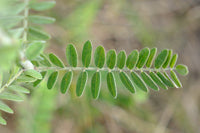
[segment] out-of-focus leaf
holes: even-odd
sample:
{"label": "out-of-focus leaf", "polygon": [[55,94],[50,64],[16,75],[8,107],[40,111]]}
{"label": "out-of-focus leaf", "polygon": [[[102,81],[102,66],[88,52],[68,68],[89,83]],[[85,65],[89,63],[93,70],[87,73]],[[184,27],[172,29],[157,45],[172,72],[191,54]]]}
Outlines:
{"label": "out-of-focus leaf", "polygon": [[174,54],[170,62],[170,68],[174,68],[175,65],[177,61],[178,55],[179,54]]}
{"label": "out-of-focus leaf", "polygon": [[16,92],[25,93],[27,94],[31,92],[27,89],[21,86],[17,85],[10,85],[8,88],[8,89]]}
{"label": "out-of-focus leaf", "polygon": [[50,55],[49,53],[49,58],[52,63],[57,66],[63,68],[65,67],[61,60],[55,55],[52,53]]}
{"label": "out-of-focus leaf", "polygon": [[139,54],[139,58],[136,66],[139,68],[142,68],[146,63],[148,59],[150,51],[149,48],[145,48],[141,50]]}
{"label": "out-of-focus leaf", "polygon": [[37,80],[36,78],[26,75],[22,74],[17,80],[17,82],[33,82]]}
{"label": "out-of-focus leaf", "polygon": [[90,41],[88,41],[90,40],[86,41],[83,47],[82,56],[82,63],[84,67],[89,67],[91,61],[92,49],[92,45]]}
{"label": "out-of-focus leaf", "polygon": [[1,114],[0,116],[0,124],[4,125],[8,125],[7,124],[6,120],[2,118]]}
{"label": "out-of-focus leaf", "polygon": [[0,17],[0,26],[5,28],[9,28],[8,29],[12,28],[16,26],[22,21],[24,17],[22,16],[6,16],[4,17]]}
{"label": "out-of-focus leaf", "polygon": [[184,76],[188,74],[189,72],[187,66],[182,64],[180,64],[176,66],[176,71],[180,74]]}
{"label": "out-of-focus leaf", "polygon": [[134,50],[128,55],[126,63],[126,67],[130,68],[128,69],[133,69],[136,65],[139,58],[139,54],[138,50]]}
{"label": "out-of-focus leaf", "polygon": [[170,50],[169,49],[167,58],[165,62],[162,66],[163,68],[167,68],[170,63],[172,55],[172,50]]}
{"label": "out-of-focus leaf", "polygon": [[106,63],[108,68],[113,69],[115,66],[116,62],[116,58],[117,54],[116,56],[116,51],[112,49],[113,50],[109,50],[107,53],[106,58]]}
{"label": "out-of-focus leaf", "polygon": [[42,11],[50,9],[54,7],[56,3],[55,1],[45,1],[43,2],[32,3],[30,4],[30,8],[31,8],[37,11]]}
{"label": "out-of-focus leaf", "polygon": [[61,82],[61,86],[60,90],[61,88],[61,93],[64,93],[62,94],[66,93],[70,86],[72,81],[73,76],[73,72],[71,71],[67,72],[66,73],[63,77]]}
{"label": "out-of-focus leaf", "polygon": [[55,18],[43,16],[33,15],[31,16],[28,17],[28,18],[30,22],[37,24],[50,24],[55,22]]}
{"label": "out-of-focus leaf", "polygon": [[157,91],[159,90],[158,86],[156,84],[150,76],[145,72],[141,72],[141,76],[143,80],[146,84],[147,85],[151,88]]}
{"label": "out-of-focus leaf", "polygon": [[154,81],[157,85],[166,90],[169,88],[163,83],[163,82],[154,72],[150,72],[150,76]]}
{"label": "out-of-focus leaf", "polygon": [[41,71],[42,79],[39,79],[34,82],[33,85],[35,88],[38,84],[42,83],[41,82],[44,78],[47,72],[45,71],[43,71],[42,73]]}
{"label": "out-of-focus leaf", "polygon": [[148,92],[148,89],[145,83],[144,82],[136,72],[131,72],[132,81],[138,86],[138,88],[146,92]]}
{"label": "out-of-focus leaf", "polygon": [[5,112],[13,114],[14,112],[9,106],[4,103],[0,101],[0,110],[1,110]]}
{"label": "out-of-focus leaf", "polygon": [[70,44],[68,46],[67,44],[66,51],[66,57],[68,62],[70,66],[75,67],[77,66],[78,55],[77,54],[76,47],[75,49],[74,45]]}
{"label": "out-of-focus leaf", "polygon": [[163,65],[167,58],[168,54],[168,51],[169,50],[165,49],[161,51],[158,55],[155,60],[155,64],[154,64],[156,69],[158,69]]}
{"label": "out-of-focus leaf", "polygon": [[108,72],[107,75],[107,86],[112,96],[115,98],[117,97],[117,91],[116,84],[115,80],[114,75],[112,72]]}
{"label": "out-of-focus leaf", "polygon": [[91,86],[91,90],[93,98],[96,99],[99,97],[101,82],[101,73],[99,72],[95,72],[93,76],[92,75]]}
{"label": "out-of-focus leaf", "polygon": [[26,70],[24,73],[24,74],[32,77],[38,79],[42,79],[42,75],[38,72],[36,70],[30,69],[31,70]]}
{"label": "out-of-focus leaf", "polygon": [[157,48],[153,48],[150,50],[150,54],[148,59],[146,63],[146,67],[148,68],[152,66],[152,63],[155,57],[157,52]]}
{"label": "out-of-focus leaf", "polygon": [[95,65],[100,68],[102,68],[104,66],[105,62],[105,51],[103,47],[102,46],[98,46],[95,51],[94,55]]}
{"label": "out-of-focus leaf", "polygon": [[29,26],[28,34],[29,32],[28,37],[30,39],[44,40],[47,40],[51,38],[50,35],[36,28],[30,27]]}
{"label": "out-of-focus leaf", "polygon": [[2,93],[0,93],[0,99],[14,101],[19,102],[24,101],[22,100],[24,99],[19,96],[18,95],[6,92]]}
{"label": "out-of-focus leaf", "polygon": [[88,75],[87,71],[83,71],[85,72],[81,72],[78,78],[76,86],[76,95],[80,97],[83,93],[84,89],[85,89],[88,77]]}
{"label": "out-of-focus leaf", "polygon": [[120,72],[120,74],[119,75],[121,80],[124,85],[131,93],[135,93],[136,91],[135,92],[135,87],[134,87],[132,82],[128,76],[125,72]]}
{"label": "out-of-focus leaf", "polygon": [[123,69],[125,65],[126,61],[126,54],[124,50],[123,50],[119,52],[117,56],[117,66],[119,69]]}
{"label": "out-of-focus leaf", "polygon": [[54,86],[57,80],[58,76],[58,72],[56,71],[54,72],[52,72],[48,79],[47,83],[47,87],[48,89],[52,89]]}

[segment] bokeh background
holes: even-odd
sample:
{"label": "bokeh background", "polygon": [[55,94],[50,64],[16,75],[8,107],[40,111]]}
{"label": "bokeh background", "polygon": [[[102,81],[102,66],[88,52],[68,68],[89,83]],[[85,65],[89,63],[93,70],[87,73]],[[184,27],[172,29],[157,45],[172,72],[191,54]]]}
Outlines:
{"label": "bokeh background", "polygon": [[[52,38],[46,47],[46,52],[52,52],[58,55],[61,59],[65,60],[65,48],[67,44],[71,43],[76,46],[80,55],[84,42],[91,39],[94,48],[102,44],[107,50],[112,49],[119,51],[123,49],[128,53],[135,49],[141,49],[145,47],[157,47],[159,51],[164,48],[173,49],[174,53],[179,53],[178,63],[182,63],[187,65],[190,72],[188,76],[180,78],[183,84],[183,88],[177,89],[161,90],[158,92],[151,91],[147,94],[142,92],[132,95],[122,86],[117,78],[117,83],[119,94],[116,100],[112,98],[107,89],[105,80],[101,88],[100,98],[97,100],[93,100],[91,95],[89,82],[83,96],[79,98],[76,97],[74,91],[76,84],[76,79],[75,77],[68,93],[64,95],[60,94],[58,85],[51,91],[47,90],[45,81],[38,88],[31,88],[32,92],[24,102],[18,104],[8,103],[15,111],[15,115],[4,114],[5,118],[8,122],[8,126],[0,126],[0,133],[200,133],[200,60],[200,0],[56,0],[56,6],[51,10],[39,14],[44,15],[48,15],[56,18],[56,23],[52,25],[47,25],[43,28],[51,34]],[[39,13],[31,11],[31,13]]]}

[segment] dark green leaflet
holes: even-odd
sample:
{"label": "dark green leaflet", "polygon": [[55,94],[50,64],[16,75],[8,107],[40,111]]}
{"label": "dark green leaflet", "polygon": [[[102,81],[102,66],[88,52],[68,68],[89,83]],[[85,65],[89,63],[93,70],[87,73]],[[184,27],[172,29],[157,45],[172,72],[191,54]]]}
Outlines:
{"label": "dark green leaflet", "polygon": [[171,77],[177,86],[177,87],[181,88],[182,86],[182,85],[179,79],[178,78],[178,77],[175,72],[171,70],[170,73]]}
{"label": "dark green leaflet", "polygon": [[145,72],[141,72],[141,76],[143,80],[146,84],[147,85],[151,88],[157,91],[159,90],[159,88],[150,76]]}
{"label": "dark green leaflet", "polygon": [[75,49],[74,45],[70,44],[68,46],[67,44],[66,51],[66,57],[68,62],[70,66],[75,67],[77,66],[77,60],[78,60],[76,48]]}
{"label": "dark green leaflet", "polygon": [[153,48],[150,50],[150,54],[148,59],[146,63],[146,67],[149,68],[152,66],[152,63],[155,57],[157,52],[157,48]]}
{"label": "dark green leaflet", "polygon": [[76,95],[80,97],[83,93],[84,90],[86,86],[87,78],[88,80],[88,75],[87,71],[82,71],[84,72],[81,72],[78,78],[76,86]]}
{"label": "dark green leaflet", "polygon": [[95,65],[100,68],[102,68],[104,66],[105,62],[105,51],[103,47],[102,46],[98,46],[95,51],[94,55]]}
{"label": "dark green leaflet", "polygon": [[165,62],[162,66],[163,68],[167,68],[170,63],[172,55],[172,50],[170,50],[169,49],[167,58]]}
{"label": "dark green leaflet", "polygon": [[115,98],[117,97],[117,91],[116,84],[115,80],[114,75],[112,72],[108,72],[107,75],[107,86],[112,96]]}
{"label": "dark green leaflet", "polygon": [[159,77],[163,82],[163,83],[169,87],[173,88],[174,87],[173,83],[170,82],[161,72],[157,72],[157,74]]}
{"label": "dark green leaflet", "polygon": [[31,92],[27,89],[21,86],[16,85],[12,85],[8,87],[8,89],[16,92],[27,93],[27,94]]}
{"label": "dark green leaflet", "polygon": [[61,88],[60,86],[61,92],[62,93],[64,93],[62,94],[66,93],[70,86],[72,81],[73,76],[73,72],[71,71],[67,72],[66,73],[63,77],[61,83]]}
{"label": "dark green leaflet", "polygon": [[136,65],[137,62],[139,58],[139,54],[138,50],[134,50],[128,55],[126,63],[126,67],[130,68],[128,69],[133,69]]}
{"label": "dark green leaflet", "polygon": [[28,34],[29,32],[28,37],[29,38],[33,38],[37,40],[47,40],[51,38],[50,35],[49,35],[46,33],[36,28],[30,27],[29,26]]}
{"label": "dark green leaflet", "polygon": [[27,69],[24,73],[24,74],[32,77],[38,79],[42,79],[42,75],[38,72],[32,69],[28,70]]}
{"label": "dark green leaflet", "polygon": [[40,55],[43,59],[39,62],[43,65],[49,67],[51,67],[51,64],[47,58],[44,54],[40,54]]}
{"label": "dark green leaflet", "polygon": [[123,69],[125,65],[126,61],[126,54],[124,50],[123,50],[119,52],[117,56],[117,66],[119,69]]}
{"label": "dark green leaflet", "polygon": [[170,62],[170,68],[174,68],[175,65],[177,61],[178,55],[179,54],[174,54]]}
{"label": "dark green leaflet", "polygon": [[176,71],[180,74],[184,76],[188,74],[189,72],[187,66],[183,65],[184,64],[180,64],[176,66]]}
{"label": "dark green leaflet", "polygon": [[50,61],[55,65],[59,67],[64,68],[64,64],[62,62],[57,56],[52,53],[50,53],[49,56]]}
{"label": "dark green leaflet", "polygon": [[150,51],[149,48],[145,48],[141,50],[139,54],[139,58],[136,66],[139,68],[142,68],[146,63],[148,59]]}
{"label": "dark green leaflet", "polygon": [[54,72],[52,72],[48,79],[47,83],[47,87],[48,89],[52,89],[54,86],[57,80],[58,76],[58,72],[56,71]]}
{"label": "dark green leaflet", "polygon": [[91,61],[92,49],[92,45],[90,41],[88,41],[84,44],[82,52],[82,63],[84,67],[89,67]]}
{"label": "dark green leaflet", "polygon": [[119,75],[121,80],[124,85],[131,93],[135,93],[136,91],[135,92],[135,87],[134,87],[132,82],[128,76],[125,72],[120,72]]}
{"label": "dark green leaflet", "polygon": [[160,52],[155,60],[155,64],[154,64],[156,69],[158,69],[163,65],[167,58],[168,54],[168,50],[166,49],[165,49]]}
{"label": "dark green leaflet", "polygon": [[131,76],[134,83],[142,90],[146,92],[148,92],[148,89],[145,83],[144,82],[136,72],[131,72]]}
{"label": "dark green leaflet", "polygon": [[113,69],[115,66],[116,62],[116,58],[117,54],[116,56],[116,51],[112,49],[108,51],[106,57],[106,63],[108,68]]}
{"label": "dark green leaflet", "polygon": [[162,88],[166,90],[169,88],[163,83],[163,82],[154,72],[150,72],[150,76],[154,81],[154,82]]}
{"label": "dark green leaflet", "polygon": [[45,71],[43,71],[42,73],[41,71],[42,79],[39,79],[34,82],[33,83],[34,88],[35,87],[41,83],[41,82],[44,78],[47,72]]}
{"label": "dark green leaflet", "polygon": [[91,90],[93,98],[96,99],[99,97],[101,82],[101,73],[99,72],[95,72],[93,76],[92,75],[91,86]]}
{"label": "dark green leaflet", "polygon": [[174,87],[178,88],[174,82],[166,72],[163,72],[164,76],[171,82]]}

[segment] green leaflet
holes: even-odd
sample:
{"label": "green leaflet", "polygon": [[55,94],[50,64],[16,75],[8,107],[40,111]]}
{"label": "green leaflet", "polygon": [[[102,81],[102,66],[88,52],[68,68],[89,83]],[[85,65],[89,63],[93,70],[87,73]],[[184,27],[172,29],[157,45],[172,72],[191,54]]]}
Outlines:
{"label": "green leaflet", "polygon": [[1,110],[5,112],[13,114],[14,112],[11,108],[2,102],[0,100],[0,110]]}
{"label": "green leaflet", "polygon": [[39,79],[34,82],[33,83],[34,88],[35,87],[41,83],[41,82],[44,78],[47,72],[45,71],[43,71],[42,73],[41,71],[42,79]]}
{"label": "green leaflet", "polygon": [[171,80],[166,79],[168,78],[164,76],[166,75],[164,75],[160,72],[157,72],[157,74],[159,77],[163,82],[163,83],[169,87],[173,88],[174,87],[175,87],[172,82],[169,81]]}
{"label": "green leaflet", "polygon": [[36,70],[30,69],[28,71],[27,69],[24,73],[24,74],[32,77],[38,79],[42,79],[42,75],[38,72]]}
{"label": "green leaflet", "polygon": [[112,72],[108,72],[107,75],[107,86],[112,96],[115,98],[117,97],[117,91],[116,84],[115,80],[114,75]]}
{"label": "green leaflet", "polygon": [[29,27],[28,31],[29,35],[28,33],[28,38],[33,38],[37,40],[37,39],[42,40],[47,40],[51,38],[50,35],[36,28],[30,27]]}
{"label": "green leaflet", "polygon": [[150,76],[145,72],[141,72],[141,76],[143,80],[146,84],[147,85],[154,90],[158,91],[159,89],[159,88]]}
{"label": "green leaflet", "polygon": [[163,83],[163,82],[154,72],[150,72],[150,76],[157,85],[166,90],[169,88]]}
{"label": "green leaflet", "polygon": [[50,61],[55,65],[59,67],[64,68],[64,64],[62,62],[57,56],[52,53],[50,53],[49,56]]}
{"label": "green leaflet", "polygon": [[50,9],[54,7],[56,3],[55,1],[46,1],[44,2],[31,3],[30,5],[30,9],[31,8],[37,11],[42,11]]}
{"label": "green leaflet", "polygon": [[1,113],[0,116],[0,124],[5,125],[7,124],[6,120],[2,118]]}
{"label": "green leaflet", "polygon": [[100,68],[102,68],[104,66],[105,62],[105,51],[103,47],[102,46],[98,46],[95,51],[94,55],[95,65]]}
{"label": "green leaflet", "polygon": [[28,20],[33,23],[38,24],[50,24],[55,22],[55,18],[43,16],[33,15],[32,16],[28,16]]}
{"label": "green leaflet", "polygon": [[125,65],[126,61],[126,54],[124,50],[123,50],[119,52],[117,56],[117,66],[119,69],[123,69]]}
{"label": "green leaflet", "polygon": [[169,49],[167,58],[165,62],[162,66],[163,68],[167,68],[170,63],[172,55],[172,50],[170,50]]}
{"label": "green leaflet", "polygon": [[86,86],[87,78],[88,80],[88,75],[87,71],[82,71],[84,72],[81,72],[78,78],[76,86],[76,95],[80,97],[83,93],[84,90]]}
{"label": "green leaflet", "polygon": [[149,57],[146,63],[146,67],[149,68],[153,65],[152,64],[157,52],[157,48],[152,48],[150,51]]}
{"label": "green leaflet", "polygon": [[14,101],[19,102],[24,101],[22,100],[24,99],[19,96],[18,95],[6,92],[2,93],[0,93],[0,99]]}
{"label": "green leaflet", "polygon": [[148,59],[150,51],[149,48],[145,48],[141,50],[139,54],[139,58],[136,66],[139,68],[142,68],[146,63]]}
{"label": "green leaflet", "polygon": [[77,60],[78,60],[76,48],[75,49],[74,45],[70,44],[68,46],[67,44],[66,51],[66,57],[68,62],[70,66],[75,67],[77,66]]}
{"label": "green leaflet", "polygon": [[145,83],[144,82],[136,72],[131,72],[131,76],[134,83],[142,90],[146,92],[148,92],[148,89]]}
{"label": "green leaflet", "polygon": [[133,69],[135,66],[139,58],[139,54],[138,50],[134,50],[128,55],[126,63],[126,67],[130,68],[128,69]]}
{"label": "green leaflet", "polygon": [[43,59],[39,62],[43,65],[49,67],[51,67],[51,64],[47,58],[44,54],[40,54],[40,55],[42,58]]}
{"label": "green leaflet", "polygon": [[37,41],[32,43],[31,43],[26,50],[26,53],[25,54],[28,59],[31,60],[35,59],[36,57],[40,55],[40,54],[44,49],[44,43],[46,42],[41,41]]}
{"label": "green leaflet", "polygon": [[125,72],[120,72],[119,75],[121,80],[124,85],[131,93],[135,93],[136,91],[135,92],[135,87],[134,87],[132,82],[128,76]]}
{"label": "green leaflet", "polygon": [[182,64],[178,64],[176,67],[176,71],[180,74],[184,76],[188,74],[189,72],[187,66]]}
{"label": "green leaflet", "polygon": [[112,49],[113,50],[109,50],[107,53],[106,58],[106,63],[108,68],[113,69],[115,66],[116,62],[116,58],[117,54],[116,56],[116,51]]}
{"label": "green leaflet", "polygon": [[83,47],[82,54],[82,62],[83,66],[87,68],[88,67],[89,67],[91,61],[92,49],[92,45],[90,41],[89,41],[85,42],[85,43]]}
{"label": "green leaflet", "polygon": [[179,79],[178,78],[178,77],[175,72],[171,70],[170,73],[171,77],[176,85],[177,85],[177,87],[181,88],[182,86],[182,85]]}
{"label": "green leaflet", "polygon": [[54,72],[52,72],[48,79],[47,83],[47,87],[48,89],[52,89],[54,86],[57,80],[58,76],[58,72],[56,71]]}
{"label": "green leaflet", "polygon": [[95,72],[93,76],[92,75],[91,84],[91,90],[93,98],[96,99],[99,97],[101,82],[101,73],[99,72]]}
{"label": "green leaflet", "polygon": [[26,75],[22,74],[17,80],[17,82],[33,82],[37,80],[36,78]]}
{"label": "green leaflet", "polygon": [[73,76],[73,72],[71,71],[67,72],[66,73],[63,77],[61,82],[61,86],[60,90],[61,88],[61,93],[64,93],[62,94],[66,93],[70,86],[72,81]]}
{"label": "green leaflet", "polygon": [[156,69],[158,69],[163,65],[167,58],[168,54],[168,50],[166,49],[165,49],[160,52],[155,60],[155,64],[154,64]]}
{"label": "green leaflet", "polygon": [[27,89],[18,85],[12,85],[8,87],[8,89],[16,92],[26,93],[27,94],[31,92]]}
{"label": "green leaflet", "polygon": [[175,65],[177,61],[178,55],[179,54],[174,54],[170,62],[170,68],[174,68]]}
{"label": "green leaflet", "polygon": [[166,72],[163,72],[164,76],[171,82],[174,87],[178,88],[174,82]]}

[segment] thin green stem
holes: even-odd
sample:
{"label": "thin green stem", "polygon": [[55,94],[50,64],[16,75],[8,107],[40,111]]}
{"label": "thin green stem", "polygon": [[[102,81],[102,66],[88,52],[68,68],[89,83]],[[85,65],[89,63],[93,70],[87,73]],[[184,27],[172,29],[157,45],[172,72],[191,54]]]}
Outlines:
{"label": "thin green stem", "polygon": [[23,48],[25,48],[28,42],[28,38],[27,40],[28,36],[28,23],[29,9],[29,0],[26,0],[24,1],[26,5],[24,12],[24,16],[23,27],[24,31],[23,36]]}

